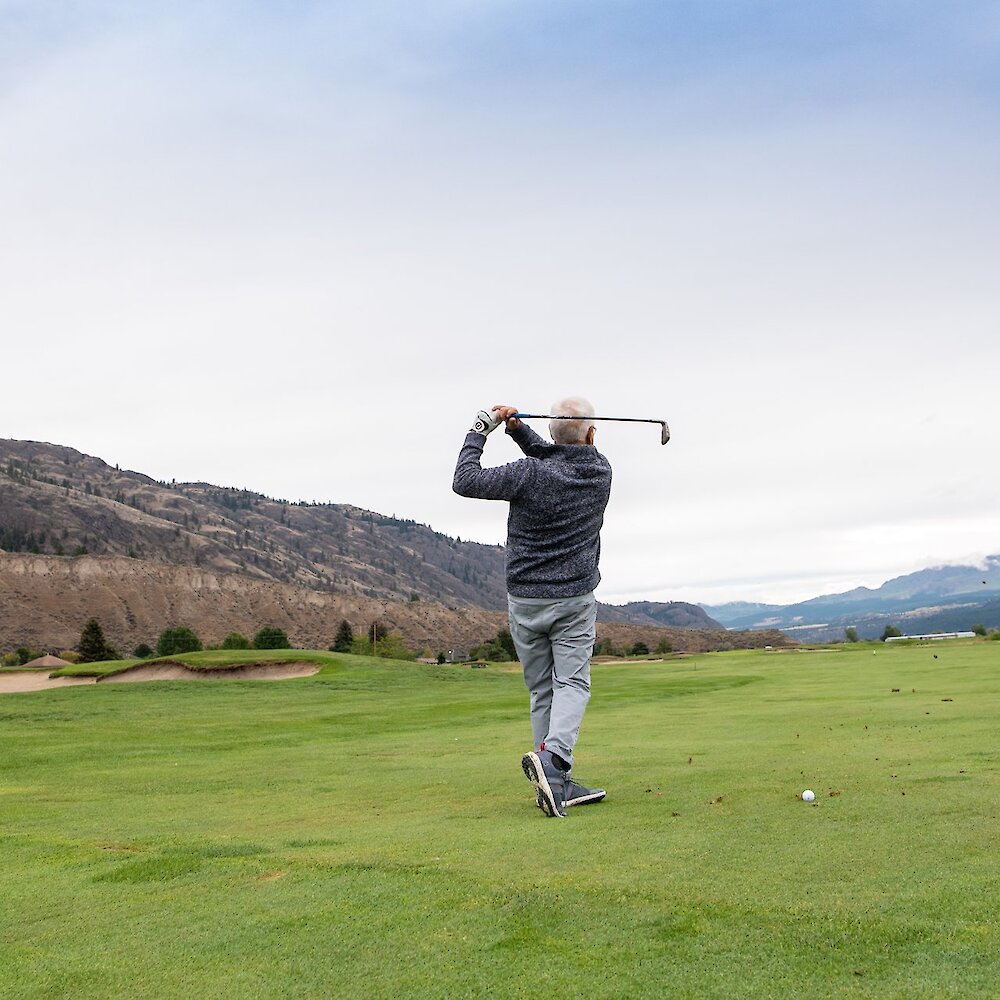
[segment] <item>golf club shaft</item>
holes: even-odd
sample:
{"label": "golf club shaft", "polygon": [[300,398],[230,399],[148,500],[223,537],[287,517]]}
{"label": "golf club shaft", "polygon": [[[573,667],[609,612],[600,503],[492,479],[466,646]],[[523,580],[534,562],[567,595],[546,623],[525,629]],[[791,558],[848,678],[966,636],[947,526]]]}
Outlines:
{"label": "golf club shaft", "polygon": [[665,445],[671,436],[666,421],[648,418],[627,418],[600,416],[585,417],[566,415],[553,415],[524,413],[518,412],[512,416],[517,419],[544,419],[548,420],[559,419],[628,422],[637,422],[659,424],[661,428],[661,443]]}

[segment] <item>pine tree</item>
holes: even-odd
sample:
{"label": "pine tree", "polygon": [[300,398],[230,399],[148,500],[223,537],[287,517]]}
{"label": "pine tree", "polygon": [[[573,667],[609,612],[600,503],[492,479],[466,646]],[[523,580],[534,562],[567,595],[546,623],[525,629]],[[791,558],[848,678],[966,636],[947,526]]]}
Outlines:
{"label": "pine tree", "polygon": [[105,640],[102,629],[96,618],[90,618],[82,630],[80,641],[77,648],[81,656],[81,662],[98,662],[113,658]]}
{"label": "pine tree", "polygon": [[330,650],[340,652],[349,652],[354,639],[352,627],[346,619],[341,622]]}

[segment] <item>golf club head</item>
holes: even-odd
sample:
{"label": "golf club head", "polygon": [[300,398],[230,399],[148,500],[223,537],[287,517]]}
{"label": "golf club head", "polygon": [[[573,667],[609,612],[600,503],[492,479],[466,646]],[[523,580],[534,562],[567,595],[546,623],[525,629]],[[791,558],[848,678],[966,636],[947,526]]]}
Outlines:
{"label": "golf club head", "polygon": [[670,432],[666,421],[661,421],[661,445],[666,445],[670,439]]}

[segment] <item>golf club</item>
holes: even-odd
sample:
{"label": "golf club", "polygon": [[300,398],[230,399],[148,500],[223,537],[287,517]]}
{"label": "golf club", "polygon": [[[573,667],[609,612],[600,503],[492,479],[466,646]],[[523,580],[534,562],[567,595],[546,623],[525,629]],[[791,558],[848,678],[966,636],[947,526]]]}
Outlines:
{"label": "golf club", "polygon": [[661,428],[661,445],[666,445],[670,438],[670,432],[666,421],[646,418],[624,418],[600,416],[584,417],[565,415],[550,415],[523,413],[517,412],[512,417],[519,419],[542,419],[546,420],[563,419],[627,422],[637,422],[659,424]]}

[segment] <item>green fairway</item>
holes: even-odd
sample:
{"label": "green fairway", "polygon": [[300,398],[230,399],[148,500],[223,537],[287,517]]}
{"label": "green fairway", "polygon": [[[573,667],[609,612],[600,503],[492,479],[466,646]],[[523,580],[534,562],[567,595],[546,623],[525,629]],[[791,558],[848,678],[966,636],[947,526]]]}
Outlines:
{"label": "green fairway", "polygon": [[[844,646],[835,650],[714,653],[675,661],[594,666],[594,693],[578,749],[578,776],[608,789],[606,803],[570,810],[566,821],[543,819],[518,764],[529,743],[526,692],[516,668],[415,665],[322,653],[208,653],[179,658],[194,663],[307,658],[324,664],[314,677],[274,682],[211,681],[96,685],[0,696],[0,997],[750,997],[995,998],[1000,990],[1000,866],[996,849],[1000,799],[1000,643],[964,642],[931,646]],[[818,794],[812,806],[796,797],[807,786]]]}

